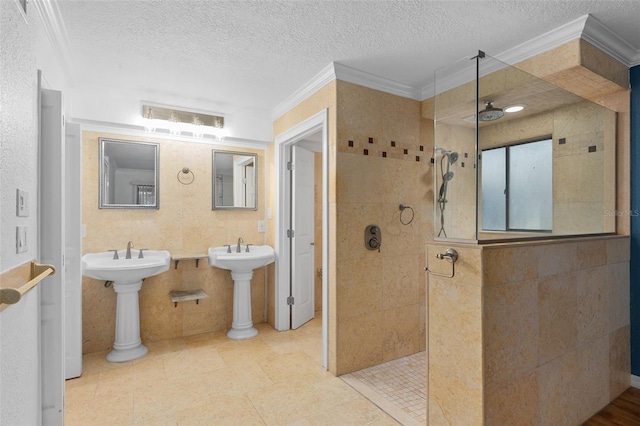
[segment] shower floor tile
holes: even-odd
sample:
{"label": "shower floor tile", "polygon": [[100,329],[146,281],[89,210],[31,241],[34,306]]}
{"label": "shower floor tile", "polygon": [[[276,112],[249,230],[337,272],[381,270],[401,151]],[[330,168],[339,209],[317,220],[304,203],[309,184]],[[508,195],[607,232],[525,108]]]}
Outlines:
{"label": "shower floor tile", "polygon": [[394,418],[403,425],[426,425],[426,352],[421,352],[376,366],[341,376],[343,380]]}

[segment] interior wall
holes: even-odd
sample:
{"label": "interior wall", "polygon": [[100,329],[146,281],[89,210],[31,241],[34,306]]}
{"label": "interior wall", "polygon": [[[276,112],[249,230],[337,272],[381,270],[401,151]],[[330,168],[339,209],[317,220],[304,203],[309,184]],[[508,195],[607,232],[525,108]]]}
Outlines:
{"label": "interior wall", "polygon": [[[273,124],[273,134],[277,136],[321,111],[327,109],[328,113],[329,175],[329,249],[328,271],[323,270],[323,274],[328,274],[329,296],[329,306],[323,308],[328,310],[329,321],[328,368],[332,373],[336,375],[336,333],[335,308],[336,304],[335,293],[335,226],[335,192],[336,178],[335,174],[336,138],[336,81],[334,80],[321,88],[285,114],[275,120]],[[267,300],[268,322],[275,327],[275,263],[267,266],[268,280]],[[277,147],[272,142],[266,151],[269,161],[267,178],[269,182],[275,182],[275,160]],[[275,248],[275,223],[277,219],[274,214],[273,218],[268,216],[267,225],[268,244]],[[267,197],[267,209],[274,209],[276,205],[274,184],[270,186]],[[320,183],[320,180],[316,179],[316,184]]]}
{"label": "interior wall", "polygon": [[[31,1],[27,3],[26,20],[19,10],[17,2],[3,0],[0,4],[0,138],[0,161],[2,172],[0,194],[0,273],[8,273],[38,256],[38,95],[37,84],[36,43],[39,22]],[[41,420],[41,414],[39,373],[40,359],[39,331],[40,327],[39,302],[39,287],[25,295],[19,303],[5,307],[0,313],[0,424],[38,424]],[[30,211],[29,217],[16,217],[16,192],[18,188],[27,192]],[[16,229],[18,225],[27,227],[27,252],[16,254]],[[0,286],[9,288],[13,284],[7,274],[0,274]]]}
{"label": "interior wall", "polygon": [[[38,241],[37,227],[38,187],[38,109],[37,72],[35,58],[35,11],[29,8],[29,23],[21,15],[15,2],[2,2],[2,39],[1,64],[2,87],[0,98],[2,102],[0,128],[2,135],[1,153],[2,169],[2,191],[0,201],[0,207],[3,220],[0,226],[1,247],[0,258],[0,271],[4,271],[37,257]],[[31,211],[28,217],[16,217],[16,189],[27,191]],[[16,225],[28,227],[27,238],[28,250],[24,253],[16,253]]]}
{"label": "interior wall", "polygon": [[[433,138],[423,138],[420,102],[385,93],[338,80],[337,112],[336,217],[336,273],[338,374],[343,374],[415,353],[425,348],[425,292],[423,263],[425,242],[431,238],[433,168],[431,162]],[[363,238],[365,227],[371,224],[379,225],[382,242],[380,252],[365,249]],[[406,225],[401,224],[400,204],[411,206],[414,214],[413,221]],[[409,222],[412,214],[408,209],[402,213],[402,220]]]}
{"label": "interior wall", "polygon": [[[266,162],[264,150],[156,139],[149,137],[135,137],[84,131],[82,151],[83,200],[82,215],[87,234],[83,241],[83,253],[99,252],[111,249],[125,249],[128,241],[133,241],[134,247],[169,251],[172,256],[198,254],[203,256],[196,268],[194,260],[182,260],[175,269],[173,261],[169,270],[159,275],[146,279],[139,294],[140,304],[141,337],[144,343],[214,331],[225,331],[232,325],[233,283],[230,272],[208,266],[206,254],[209,247],[236,243],[241,236],[247,244],[264,245],[266,236],[258,231],[258,221],[265,218],[265,170]],[[160,147],[159,210],[146,210],[98,209],[99,162],[99,137],[159,143]],[[257,211],[212,210],[212,149],[252,152],[258,154],[258,207]],[[108,350],[114,342],[116,295],[112,288],[105,288],[102,281],[83,276],[83,353]],[[265,322],[265,268],[255,271],[251,283],[253,323]],[[199,289],[203,289],[210,297],[198,302],[192,301],[180,302],[176,308],[169,296],[169,291]],[[183,167],[189,167],[195,175],[193,183],[183,186],[176,177]]]}

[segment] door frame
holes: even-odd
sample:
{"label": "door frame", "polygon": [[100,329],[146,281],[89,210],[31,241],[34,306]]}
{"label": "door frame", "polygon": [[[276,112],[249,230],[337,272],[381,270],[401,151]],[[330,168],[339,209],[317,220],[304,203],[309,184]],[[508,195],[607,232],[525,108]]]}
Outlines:
{"label": "door frame", "polygon": [[41,263],[54,265],[57,272],[53,276],[47,277],[44,285],[40,286],[40,319],[41,323],[39,332],[40,348],[40,399],[42,410],[41,416],[42,424],[60,425],[64,424],[65,368],[65,300],[66,296],[65,233],[65,194],[66,190],[65,181],[65,126],[63,116],[63,99],[62,92],[45,88],[42,84],[42,74],[38,72],[39,119],[39,165],[38,206],[37,210],[38,224],[38,257]]}
{"label": "door frame", "polygon": [[322,278],[322,367],[328,369],[328,288],[329,230],[328,215],[329,207],[328,184],[328,163],[329,159],[328,128],[328,109],[324,109],[275,137],[275,181],[276,198],[275,213],[277,219],[275,225],[275,248],[277,259],[275,267],[276,271],[275,300],[275,325],[277,330],[281,331],[290,329],[288,297],[289,293],[290,247],[286,231],[289,226],[290,220],[289,205],[291,201],[290,188],[287,184],[287,149],[292,145],[321,130],[322,162]]}

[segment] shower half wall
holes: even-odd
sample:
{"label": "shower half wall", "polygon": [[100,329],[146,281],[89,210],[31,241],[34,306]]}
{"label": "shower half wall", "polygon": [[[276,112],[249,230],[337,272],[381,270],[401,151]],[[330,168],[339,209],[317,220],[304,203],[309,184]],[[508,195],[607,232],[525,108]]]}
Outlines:
{"label": "shower half wall", "polygon": [[[432,272],[450,274],[451,264],[435,256],[452,247],[459,253],[452,279],[428,274],[427,283],[428,424],[580,424],[624,391],[630,384],[629,335],[629,148],[629,110],[628,69],[581,39],[574,41],[516,66],[536,74],[535,78],[514,67],[498,66],[478,70],[479,83],[472,81],[442,89],[433,101],[435,113],[435,201],[443,181],[447,180],[444,225],[448,237],[436,235],[441,224],[437,204],[434,208],[434,241],[427,245],[426,264]],[[552,228],[543,230],[483,230],[482,187],[483,151],[544,139],[551,139]],[[546,107],[528,116],[509,116],[481,123],[475,118],[490,99],[494,108],[506,108],[511,102],[499,96],[514,96],[529,86],[526,112],[537,98]],[[446,180],[438,162],[443,152],[458,153],[458,160],[448,165],[453,176]],[[553,92],[570,101],[553,104]]]}

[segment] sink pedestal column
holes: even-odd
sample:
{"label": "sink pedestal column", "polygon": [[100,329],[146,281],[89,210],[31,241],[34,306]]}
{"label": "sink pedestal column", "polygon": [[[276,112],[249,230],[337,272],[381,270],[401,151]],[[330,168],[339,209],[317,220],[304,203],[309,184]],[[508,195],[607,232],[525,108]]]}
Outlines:
{"label": "sink pedestal column", "polygon": [[253,275],[253,271],[245,272],[232,272],[231,273],[234,284],[233,311],[233,318],[232,327],[227,334],[229,338],[238,340],[251,338],[258,334],[258,330],[253,327],[251,308],[251,279]]}
{"label": "sink pedestal column", "polygon": [[136,281],[132,282],[114,282],[113,287],[117,295],[116,320],[115,340],[112,351],[106,357],[107,361],[112,362],[123,362],[136,359],[145,355],[148,350],[141,342],[140,333],[139,299],[138,293],[142,285],[142,281]]}

